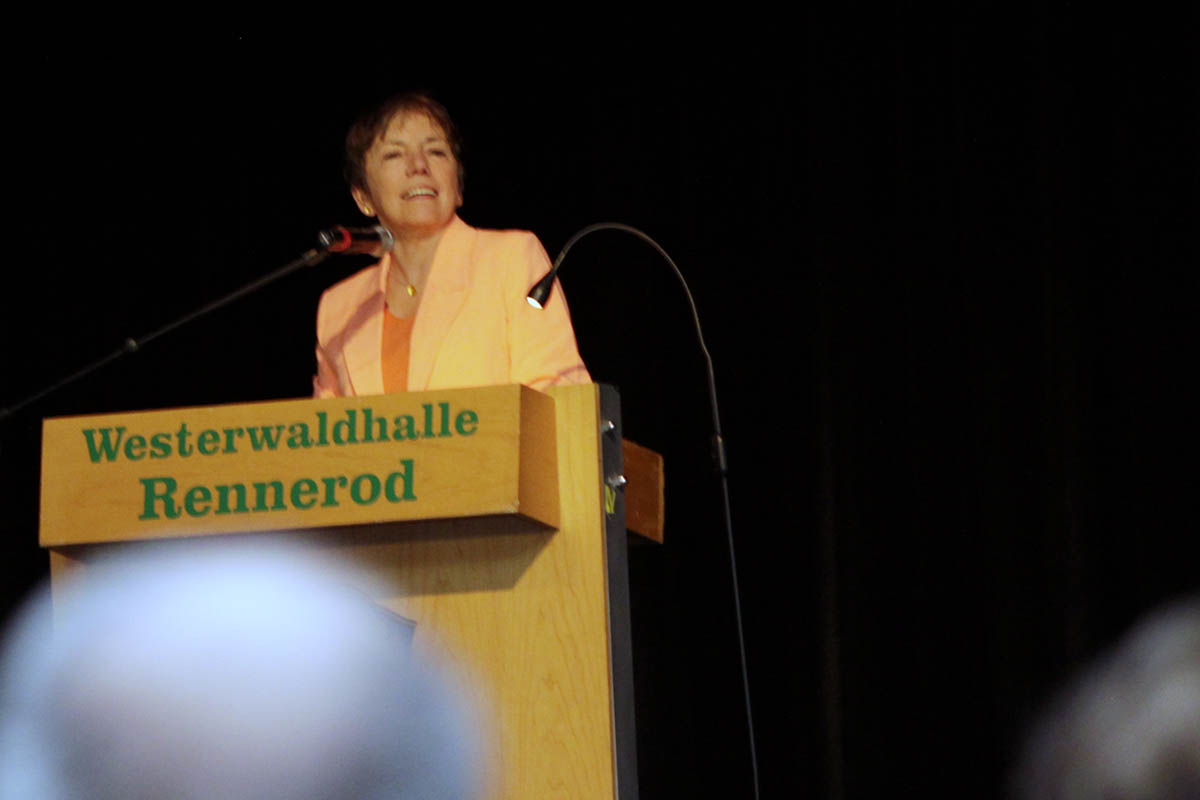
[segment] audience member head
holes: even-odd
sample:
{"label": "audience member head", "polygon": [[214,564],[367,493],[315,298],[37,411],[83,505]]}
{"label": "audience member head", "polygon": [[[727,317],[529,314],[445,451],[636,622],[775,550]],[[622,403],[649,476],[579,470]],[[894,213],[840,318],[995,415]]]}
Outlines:
{"label": "audience member head", "polygon": [[6,646],[0,706],[0,799],[88,798],[92,800],[252,800],[306,800],[471,797],[474,790],[468,721],[445,685],[411,655],[405,626],[341,579],[340,568],[287,550],[179,545],[86,567],[80,580],[55,600],[51,632],[48,591],[35,596],[16,623]]}
{"label": "audience member head", "polygon": [[1032,734],[1016,781],[1017,795],[1025,800],[1193,800],[1200,797],[1200,597],[1151,615],[1068,689]]}

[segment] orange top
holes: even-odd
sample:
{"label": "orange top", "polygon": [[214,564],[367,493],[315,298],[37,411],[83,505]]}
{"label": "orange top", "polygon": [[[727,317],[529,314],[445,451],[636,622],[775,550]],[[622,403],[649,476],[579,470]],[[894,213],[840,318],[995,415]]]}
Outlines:
{"label": "orange top", "polygon": [[401,393],[407,391],[408,383],[408,372],[412,331],[415,317],[399,318],[385,310],[382,335],[381,351],[384,387],[384,393]]}

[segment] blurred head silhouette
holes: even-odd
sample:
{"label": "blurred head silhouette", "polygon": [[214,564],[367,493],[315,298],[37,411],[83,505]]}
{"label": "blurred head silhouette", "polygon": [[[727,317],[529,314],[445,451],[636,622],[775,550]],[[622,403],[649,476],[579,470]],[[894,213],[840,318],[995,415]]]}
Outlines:
{"label": "blurred head silhouette", "polygon": [[475,794],[467,718],[444,685],[410,655],[405,627],[338,577],[342,568],[278,547],[172,547],[88,566],[82,579],[55,600],[52,632],[47,591],[35,596],[14,625],[4,656],[0,738],[0,799],[81,798],[100,800],[205,799],[332,800],[336,798],[465,798]]}
{"label": "blurred head silhouette", "polygon": [[1078,680],[1054,706],[1029,740],[1023,766],[1017,775],[1017,795],[1026,800],[1195,800],[1200,797],[1200,597],[1153,614],[1135,628],[1119,645]]}

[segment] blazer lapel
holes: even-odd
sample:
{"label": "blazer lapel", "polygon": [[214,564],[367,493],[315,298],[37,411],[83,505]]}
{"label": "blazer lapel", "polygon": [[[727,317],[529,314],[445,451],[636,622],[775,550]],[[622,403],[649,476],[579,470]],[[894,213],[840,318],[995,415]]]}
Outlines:
{"label": "blazer lapel", "polygon": [[361,304],[356,308],[354,316],[358,318],[357,325],[353,321],[348,327],[347,338],[343,347],[346,366],[353,388],[353,393],[358,396],[382,394],[384,390],[382,370],[382,329],[385,310],[385,292],[390,252],[378,264],[377,281],[367,284],[368,294],[361,298]]}
{"label": "blazer lapel", "polygon": [[[468,293],[469,267],[475,245],[476,232],[455,216],[440,239],[425,289],[425,297],[421,300],[414,323],[410,348],[408,387],[409,391],[422,391],[427,387],[441,347],[451,326],[460,312]],[[378,339],[381,334],[376,334],[378,359]]]}

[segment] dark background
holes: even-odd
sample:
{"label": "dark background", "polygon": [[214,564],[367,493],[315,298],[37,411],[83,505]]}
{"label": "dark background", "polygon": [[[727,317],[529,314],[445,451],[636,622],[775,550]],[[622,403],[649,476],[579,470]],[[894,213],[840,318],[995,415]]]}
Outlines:
{"label": "dark background", "polygon": [[[615,34],[568,41],[532,34],[479,46],[451,21],[401,29],[350,49],[231,29],[181,41],[108,36],[27,40],[10,58],[9,189],[23,210],[8,264],[0,332],[8,346],[0,403],[5,405],[298,255],[321,227],[359,219],[340,178],[341,138],[353,114],[396,90],[427,88],[451,109],[466,136],[466,221],[480,227],[533,229],[553,256],[575,230],[595,221],[622,221],[651,233],[679,263],[696,295],[722,396],[763,797],[1001,796],[1024,730],[1056,688],[1144,612],[1197,589],[1197,200],[1195,19],[1096,12],[1064,2],[966,6],[946,15],[895,6],[813,7],[788,30],[767,21],[631,41]],[[678,285],[646,245],[603,232],[577,246],[562,273],[583,355],[595,378],[621,387],[626,435],[665,454],[668,465],[668,544],[631,547],[642,798],[749,796],[750,771],[719,490],[707,461],[710,426],[702,362]],[[35,535],[41,417],[304,396],[311,392],[314,309],[321,290],[364,264],[330,262],[222,311],[0,423],[6,610],[46,571]]]}

